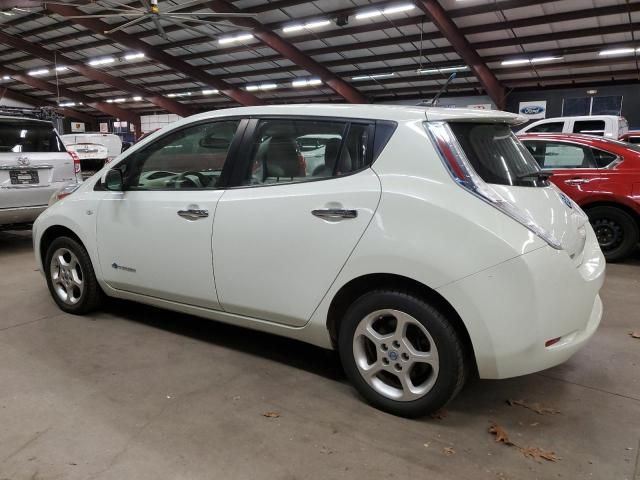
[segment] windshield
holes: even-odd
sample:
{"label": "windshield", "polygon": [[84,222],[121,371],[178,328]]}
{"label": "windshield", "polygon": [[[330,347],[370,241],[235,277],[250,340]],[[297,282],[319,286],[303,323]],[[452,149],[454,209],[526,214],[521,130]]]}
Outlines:
{"label": "windshield", "polygon": [[536,187],[548,185],[548,181],[540,176],[541,170],[533,157],[514,135],[507,124],[462,123],[452,122],[450,126],[469,161],[478,175],[487,183],[504,185]]}
{"label": "windshield", "polygon": [[52,125],[40,122],[34,122],[15,120],[11,120],[11,122],[0,122],[0,152],[26,153],[49,152],[64,152],[65,148],[54,131]]}

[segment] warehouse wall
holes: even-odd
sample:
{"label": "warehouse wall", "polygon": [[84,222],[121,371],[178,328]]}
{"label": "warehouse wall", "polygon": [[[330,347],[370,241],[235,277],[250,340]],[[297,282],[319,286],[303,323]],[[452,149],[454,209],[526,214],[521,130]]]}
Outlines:
{"label": "warehouse wall", "polygon": [[626,84],[628,85],[599,86],[591,87],[587,86],[576,88],[570,88],[521,91],[515,91],[510,94],[507,99],[507,111],[514,112],[518,111],[519,103],[523,101],[547,101],[547,118],[552,117],[557,117],[562,115],[563,98],[580,97],[588,96],[587,90],[597,90],[596,96],[623,95],[622,108],[622,114],[628,121],[631,128],[640,129],[640,84]]}

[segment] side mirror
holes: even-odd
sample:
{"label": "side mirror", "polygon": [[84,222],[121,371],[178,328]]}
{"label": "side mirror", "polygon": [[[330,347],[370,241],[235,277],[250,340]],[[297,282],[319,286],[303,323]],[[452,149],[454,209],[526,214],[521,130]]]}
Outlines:
{"label": "side mirror", "polygon": [[117,169],[111,169],[107,171],[105,178],[105,188],[110,191],[123,191],[124,187],[123,176],[121,170]]}

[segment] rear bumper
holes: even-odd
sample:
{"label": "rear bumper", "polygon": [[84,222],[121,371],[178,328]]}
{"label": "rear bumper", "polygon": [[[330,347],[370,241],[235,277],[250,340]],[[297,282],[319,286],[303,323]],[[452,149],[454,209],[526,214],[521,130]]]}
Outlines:
{"label": "rear bumper", "polygon": [[[582,263],[578,268],[567,253],[546,246],[438,289],[460,315],[471,337],[480,377],[494,379],[518,376],[546,369],[564,362],[586,343],[598,327],[602,314],[602,303],[598,293],[604,281],[605,261],[590,227]],[[558,342],[548,347],[544,346],[546,341],[560,337]]]}
{"label": "rear bumper", "polygon": [[0,209],[0,227],[6,227],[8,225],[16,225],[33,223],[38,216],[47,208],[47,205],[37,206],[23,207]]}

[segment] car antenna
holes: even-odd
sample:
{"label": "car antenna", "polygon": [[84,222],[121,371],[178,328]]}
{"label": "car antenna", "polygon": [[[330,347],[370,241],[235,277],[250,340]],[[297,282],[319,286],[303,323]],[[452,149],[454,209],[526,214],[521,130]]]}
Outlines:
{"label": "car antenna", "polygon": [[417,106],[424,106],[435,107],[441,95],[446,92],[450,84],[456,77],[456,72],[453,72],[449,77],[444,84],[436,94],[431,100],[424,100],[417,104]]}

